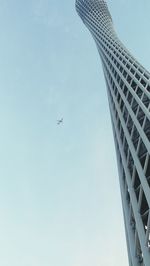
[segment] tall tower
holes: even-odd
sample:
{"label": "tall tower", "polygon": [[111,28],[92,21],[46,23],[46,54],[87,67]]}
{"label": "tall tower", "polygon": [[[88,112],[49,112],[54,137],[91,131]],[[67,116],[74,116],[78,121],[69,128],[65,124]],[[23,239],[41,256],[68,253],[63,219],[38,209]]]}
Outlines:
{"label": "tall tower", "polygon": [[150,266],[150,181],[150,73],[142,66],[137,61],[124,46],[117,36],[113,26],[113,22],[105,1],[103,0],[76,0],[76,10],[86,26],[91,33],[96,43],[97,48],[101,58],[106,82],[113,130],[116,149],[122,200],[124,218],[127,243],[129,260],[129,265],[134,266],[138,265],[145,266]]}

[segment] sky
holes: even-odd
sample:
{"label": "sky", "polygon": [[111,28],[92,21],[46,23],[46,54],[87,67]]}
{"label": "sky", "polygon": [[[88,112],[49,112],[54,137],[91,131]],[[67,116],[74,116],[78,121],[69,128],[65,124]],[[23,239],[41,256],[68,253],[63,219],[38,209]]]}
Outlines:
{"label": "sky", "polygon": [[[100,59],[92,38],[75,11],[74,0],[57,1],[53,0],[0,0],[0,30],[1,34],[0,51],[0,164],[0,266],[47,266],[124,266],[128,265],[118,174],[106,89]],[[107,0],[109,8],[112,15],[116,31],[131,53],[150,71],[150,53],[149,18],[150,4],[149,0]],[[64,122],[59,127],[57,124],[57,119],[64,117]]]}

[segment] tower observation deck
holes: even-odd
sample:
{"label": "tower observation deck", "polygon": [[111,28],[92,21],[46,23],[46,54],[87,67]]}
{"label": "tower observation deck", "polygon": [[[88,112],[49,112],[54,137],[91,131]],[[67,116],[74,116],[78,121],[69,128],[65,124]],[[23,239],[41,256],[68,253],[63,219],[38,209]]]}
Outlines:
{"label": "tower observation deck", "polygon": [[119,39],[115,31],[110,13],[105,0],[76,0],[76,9],[83,22],[91,33],[95,41],[102,63],[108,95],[112,124],[116,149],[123,210],[127,243],[129,262],[129,266],[150,266],[150,74],[130,53]]}

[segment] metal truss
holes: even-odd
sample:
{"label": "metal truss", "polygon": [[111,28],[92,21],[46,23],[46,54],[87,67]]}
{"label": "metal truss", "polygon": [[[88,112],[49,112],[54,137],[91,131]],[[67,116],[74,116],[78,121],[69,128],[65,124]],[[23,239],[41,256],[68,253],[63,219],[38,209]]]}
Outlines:
{"label": "metal truss", "polygon": [[121,192],[124,218],[128,252],[130,266],[150,266],[150,177],[150,74],[129,52],[119,39],[115,31],[110,13],[104,0],[76,0],[76,10],[86,26],[91,33],[96,43],[102,62],[106,82],[113,129],[116,149],[119,174]]}

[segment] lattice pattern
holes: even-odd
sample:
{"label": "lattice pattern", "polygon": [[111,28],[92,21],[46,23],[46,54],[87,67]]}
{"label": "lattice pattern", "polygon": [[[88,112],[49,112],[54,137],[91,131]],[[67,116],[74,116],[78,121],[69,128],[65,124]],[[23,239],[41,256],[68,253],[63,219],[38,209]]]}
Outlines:
{"label": "lattice pattern", "polygon": [[131,266],[135,265],[150,266],[150,176],[150,73],[142,66],[136,60],[124,46],[118,38],[115,32],[110,14],[105,1],[101,0],[76,0],[76,8],[78,13],[85,24],[92,34],[97,46],[102,62],[107,86],[110,109],[114,134],[118,163],[121,190],[125,223],[129,260]]}

